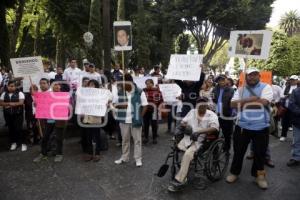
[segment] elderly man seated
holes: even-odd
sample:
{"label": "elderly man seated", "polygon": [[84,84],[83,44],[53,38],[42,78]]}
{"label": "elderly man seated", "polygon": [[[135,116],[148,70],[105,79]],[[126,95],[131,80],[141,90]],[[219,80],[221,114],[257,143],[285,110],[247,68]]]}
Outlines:
{"label": "elderly man seated", "polygon": [[171,182],[168,188],[169,191],[175,192],[181,189],[183,185],[187,182],[187,176],[190,164],[194,157],[194,155],[199,149],[202,145],[202,143],[205,139],[206,135],[211,134],[218,132],[219,128],[219,124],[217,115],[213,112],[207,109],[208,107],[208,99],[204,97],[200,97],[197,101],[197,105],[196,109],[192,109],[183,119],[179,128],[179,130],[185,127],[188,129],[190,126],[192,134],[188,135],[186,130],[183,138],[180,142],[179,142],[177,146],[180,150],[185,151],[181,161],[181,165],[180,169],[175,177],[175,180],[171,181]]}

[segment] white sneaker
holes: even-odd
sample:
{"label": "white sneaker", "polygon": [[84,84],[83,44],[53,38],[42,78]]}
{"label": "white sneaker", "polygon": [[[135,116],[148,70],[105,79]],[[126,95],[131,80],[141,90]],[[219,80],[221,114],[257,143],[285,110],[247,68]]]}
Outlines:
{"label": "white sneaker", "polygon": [[136,161],[136,165],[137,167],[141,167],[142,165],[142,160],[141,159],[137,159]]}
{"label": "white sneaker", "polygon": [[17,144],[16,143],[12,143],[10,149],[12,151],[16,150],[17,146]]}
{"label": "white sneaker", "polygon": [[282,142],[286,141],[286,137],[280,137],[279,141],[280,140]]}
{"label": "white sneaker", "polygon": [[121,158],[113,162],[118,165],[119,165],[123,163],[129,162],[130,161],[125,161]]}
{"label": "white sneaker", "polygon": [[22,144],[21,151],[23,152],[27,151],[27,145],[26,144]]}

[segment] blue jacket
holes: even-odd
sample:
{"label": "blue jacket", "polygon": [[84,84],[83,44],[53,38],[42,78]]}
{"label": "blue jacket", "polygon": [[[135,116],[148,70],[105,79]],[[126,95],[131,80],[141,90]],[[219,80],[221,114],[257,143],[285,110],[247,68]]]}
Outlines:
{"label": "blue jacket", "polygon": [[288,107],[293,116],[291,119],[293,119],[292,120],[293,125],[300,129],[300,89],[299,87],[295,89],[294,89],[289,99],[289,105]]}

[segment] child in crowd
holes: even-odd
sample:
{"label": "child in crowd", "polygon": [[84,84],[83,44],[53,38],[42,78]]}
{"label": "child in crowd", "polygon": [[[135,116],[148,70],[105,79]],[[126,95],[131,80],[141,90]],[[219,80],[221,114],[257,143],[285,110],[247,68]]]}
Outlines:
{"label": "child in crowd", "polygon": [[8,126],[10,141],[11,145],[10,150],[16,150],[17,146],[21,144],[22,144],[22,149],[21,147],[22,152],[27,150],[27,145],[25,144],[25,140],[24,136],[22,132],[23,121],[24,116],[23,118],[24,110],[23,112],[24,101],[25,97],[23,93],[17,90],[15,81],[9,81],[7,85],[7,91],[2,93],[1,97],[0,98],[0,105],[4,107],[3,111],[5,120]]}

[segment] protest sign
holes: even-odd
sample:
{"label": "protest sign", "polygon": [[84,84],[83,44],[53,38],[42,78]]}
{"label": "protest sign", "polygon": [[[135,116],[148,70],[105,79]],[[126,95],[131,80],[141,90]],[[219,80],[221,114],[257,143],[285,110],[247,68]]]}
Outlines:
{"label": "protest sign", "polygon": [[272,36],[272,31],[264,30],[259,30],[257,31],[231,31],[230,36],[229,56],[234,57],[250,58],[257,59],[267,59],[269,55],[270,48]]}
{"label": "protest sign", "polygon": [[[261,71],[260,74],[260,81],[267,84],[272,85],[272,72],[270,71]],[[239,82],[239,87],[244,86],[244,84],[245,78],[244,73],[240,73]]]}
{"label": "protest sign", "polygon": [[[14,76],[15,77],[23,77],[23,92],[29,92],[29,89],[31,85],[31,82],[34,84],[38,85],[40,78],[43,76],[44,72],[42,60],[43,59],[39,56],[35,57],[31,57],[15,58],[10,59]],[[32,80],[30,82],[29,76]]]}
{"label": "protest sign", "polygon": [[146,83],[145,85],[146,80],[151,79],[153,80],[155,86],[156,85],[158,84],[158,77],[133,77],[133,80],[135,84],[136,84],[138,88],[142,89],[146,88]]}
{"label": "protest sign", "polygon": [[173,54],[175,55],[171,55],[170,62],[167,73],[166,77],[167,79],[182,80],[198,81],[200,79],[201,69],[200,64],[202,64],[203,56],[204,55],[187,55]]}
{"label": "protest sign", "polygon": [[68,120],[69,116],[69,110],[70,94],[67,92],[38,92],[34,94],[34,99],[36,106],[36,110],[35,117],[38,119],[45,119],[64,120]]}
{"label": "protest sign", "polygon": [[97,117],[104,116],[105,116],[107,108],[108,101],[110,100],[111,96],[111,95],[110,91],[106,89],[90,88],[84,88],[82,87],[77,90],[76,95],[76,104],[75,113],[77,114],[84,115],[99,116]]}
{"label": "protest sign", "polygon": [[164,102],[173,103],[171,102],[176,102],[179,100],[175,99],[181,95],[181,88],[176,84],[159,84],[159,88],[162,94]]}
{"label": "protest sign", "polygon": [[132,35],[131,22],[129,21],[116,21],[113,23],[114,37],[114,47],[115,51],[123,51],[132,50]]}

